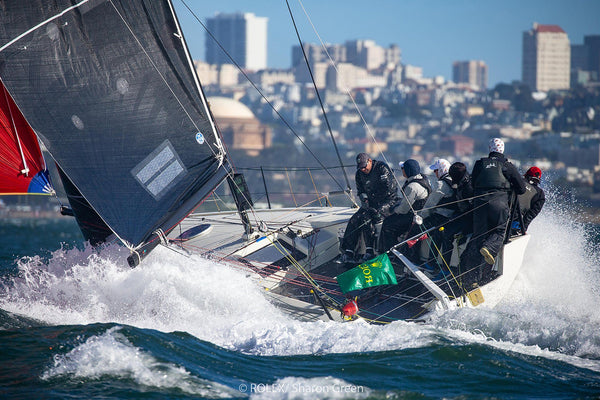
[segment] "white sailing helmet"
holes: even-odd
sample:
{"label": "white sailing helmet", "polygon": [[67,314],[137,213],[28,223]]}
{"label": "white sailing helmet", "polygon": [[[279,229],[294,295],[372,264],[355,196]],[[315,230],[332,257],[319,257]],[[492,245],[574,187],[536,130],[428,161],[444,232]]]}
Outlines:
{"label": "white sailing helmet", "polygon": [[451,165],[449,161],[445,159],[437,159],[435,163],[430,166],[429,165],[429,169],[434,170],[432,171],[438,170],[438,172],[439,176],[446,175],[449,171],[450,165]]}
{"label": "white sailing helmet", "polygon": [[503,154],[504,152],[504,142],[499,138],[494,138],[489,141],[489,152],[495,152]]}

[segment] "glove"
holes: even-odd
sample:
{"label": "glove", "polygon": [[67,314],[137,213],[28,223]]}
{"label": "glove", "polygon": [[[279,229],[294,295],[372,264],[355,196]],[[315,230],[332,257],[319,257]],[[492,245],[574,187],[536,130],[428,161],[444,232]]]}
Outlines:
{"label": "glove", "polygon": [[368,208],[369,215],[371,219],[373,222],[377,222],[382,219],[380,212],[377,209],[373,208]]}
{"label": "glove", "polygon": [[517,221],[513,221],[511,227],[513,229],[519,230],[521,227],[519,222]]}
{"label": "glove", "polygon": [[417,214],[415,214],[413,218],[413,222],[417,225],[421,225],[423,222],[423,218]]}

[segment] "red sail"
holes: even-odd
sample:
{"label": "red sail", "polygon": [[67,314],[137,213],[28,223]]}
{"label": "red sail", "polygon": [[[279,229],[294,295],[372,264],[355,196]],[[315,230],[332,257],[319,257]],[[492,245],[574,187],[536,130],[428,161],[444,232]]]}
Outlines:
{"label": "red sail", "polygon": [[25,119],[1,81],[0,82],[0,194],[48,193],[50,189],[45,168],[45,164],[36,135]]}

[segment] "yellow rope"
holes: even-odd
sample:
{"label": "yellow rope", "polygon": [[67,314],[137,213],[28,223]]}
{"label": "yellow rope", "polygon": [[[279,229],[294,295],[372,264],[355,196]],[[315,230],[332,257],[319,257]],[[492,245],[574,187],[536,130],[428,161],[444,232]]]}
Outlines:
{"label": "yellow rope", "polygon": [[[309,272],[305,270],[303,266],[282,246],[278,246],[271,238],[271,236],[266,236],[272,245],[306,278],[308,282],[331,302],[339,305],[337,301],[332,298],[323,291],[318,284],[312,277]],[[335,312],[340,310],[337,310],[334,308]]]}
{"label": "yellow rope", "polygon": [[298,207],[295,197],[292,187],[287,167],[285,168],[286,174],[286,176],[288,180],[288,182],[290,189],[291,194],[295,204],[295,207]]}
{"label": "yellow rope", "polygon": [[[450,273],[452,278],[456,283],[459,288],[464,291],[464,289],[460,283],[455,276],[447,262],[443,254],[433,239],[431,239],[431,242],[436,251],[439,255],[443,263],[446,268]],[[456,299],[456,295],[453,291],[451,285],[447,285],[452,293],[452,294]]]}
{"label": "yellow rope", "polygon": [[311,179],[311,181],[315,190],[316,195],[317,193],[317,198],[319,201],[319,205],[322,206],[322,205],[321,201],[319,197],[319,193],[316,187],[316,185],[314,181],[313,177],[311,173],[310,168],[307,168],[307,170]]}

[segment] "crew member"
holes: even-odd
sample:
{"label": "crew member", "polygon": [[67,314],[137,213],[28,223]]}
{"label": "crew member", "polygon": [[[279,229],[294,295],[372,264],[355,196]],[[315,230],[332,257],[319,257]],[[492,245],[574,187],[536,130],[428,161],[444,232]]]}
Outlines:
{"label": "crew member", "polygon": [[[429,167],[434,173],[437,179],[437,183],[434,190],[428,197],[420,214],[423,219],[424,226],[427,228],[442,226],[454,216],[458,210],[455,194],[452,185],[452,180],[449,174],[450,162],[444,159],[439,159]],[[437,230],[431,232],[430,236],[435,242],[438,247],[439,251],[443,252],[451,248],[451,244],[450,235],[446,235],[444,230],[444,232]],[[420,261],[427,261],[429,257],[429,250],[432,248],[431,239],[425,241],[420,243]]]}
{"label": "crew member", "polygon": [[512,190],[518,195],[525,193],[525,182],[514,165],[507,160],[504,155],[504,142],[498,138],[492,138],[489,143],[489,155],[477,161],[474,166],[472,176],[474,191],[474,222],[473,227],[474,237],[479,248],[479,252],[488,264],[493,265],[496,257],[502,246],[510,212],[509,205]]}
{"label": "crew member", "polygon": [[456,203],[454,197],[454,192],[452,188],[452,180],[449,174],[450,163],[444,159],[439,159],[429,167],[434,173],[437,179],[437,184],[432,192],[428,197],[424,205],[423,210],[420,214],[425,221],[429,220],[431,226],[442,224],[451,218],[457,209]]}
{"label": "crew member", "polygon": [[421,210],[431,192],[431,188],[427,179],[420,174],[420,167],[417,161],[413,159],[408,159],[400,165],[406,180],[402,188],[403,199],[393,208],[393,213],[384,220],[381,232],[381,251],[387,251],[398,242],[399,236],[403,235],[409,231],[416,211]]}
{"label": "crew member", "polygon": [[[542,174],[542,171],[537,166],[533,166],[528,169],[524,176],[526,183],[526,190],[524,194],[518,196],[521,213],[523,217],[523,227],[525,232],[526,232],[531,222],[540,212],[545,202],[545,194],[543,189],[539,186]],[[518,220],[513,223],[513,228],[520,229],[520,223]]]}
{"label": "crew member", "polygon": [[[456,200],[459,215],[453,224],[454,228],[451,233],[455,234],[460,233],[465,236],[473,232],[473,197],[474,193],[471,176],[468,172],[465,164],[461,162],[454,162],[449,169],[449,175],[452,180],[452,186]],[[448,232],[448,227],[446,229]]]}
{"label": "crew member", "polygon": [[360,208],[350,219],[345,230],[341,246],[341,255],[336,262],[343,263],[354,262],[356,248],[361,234],[364,238],[366,251],[363,260],[371,259],[375,254],[374,248],[377,238],[375,226],[386,216],[390,214],[392,208],[398,199],[397,186],[396,180],[390,168],[386,163],[371,159],[367,153],[359,153],[356,158],[357,170],[355,177],[357,189],[357,194],[361,202]]}

